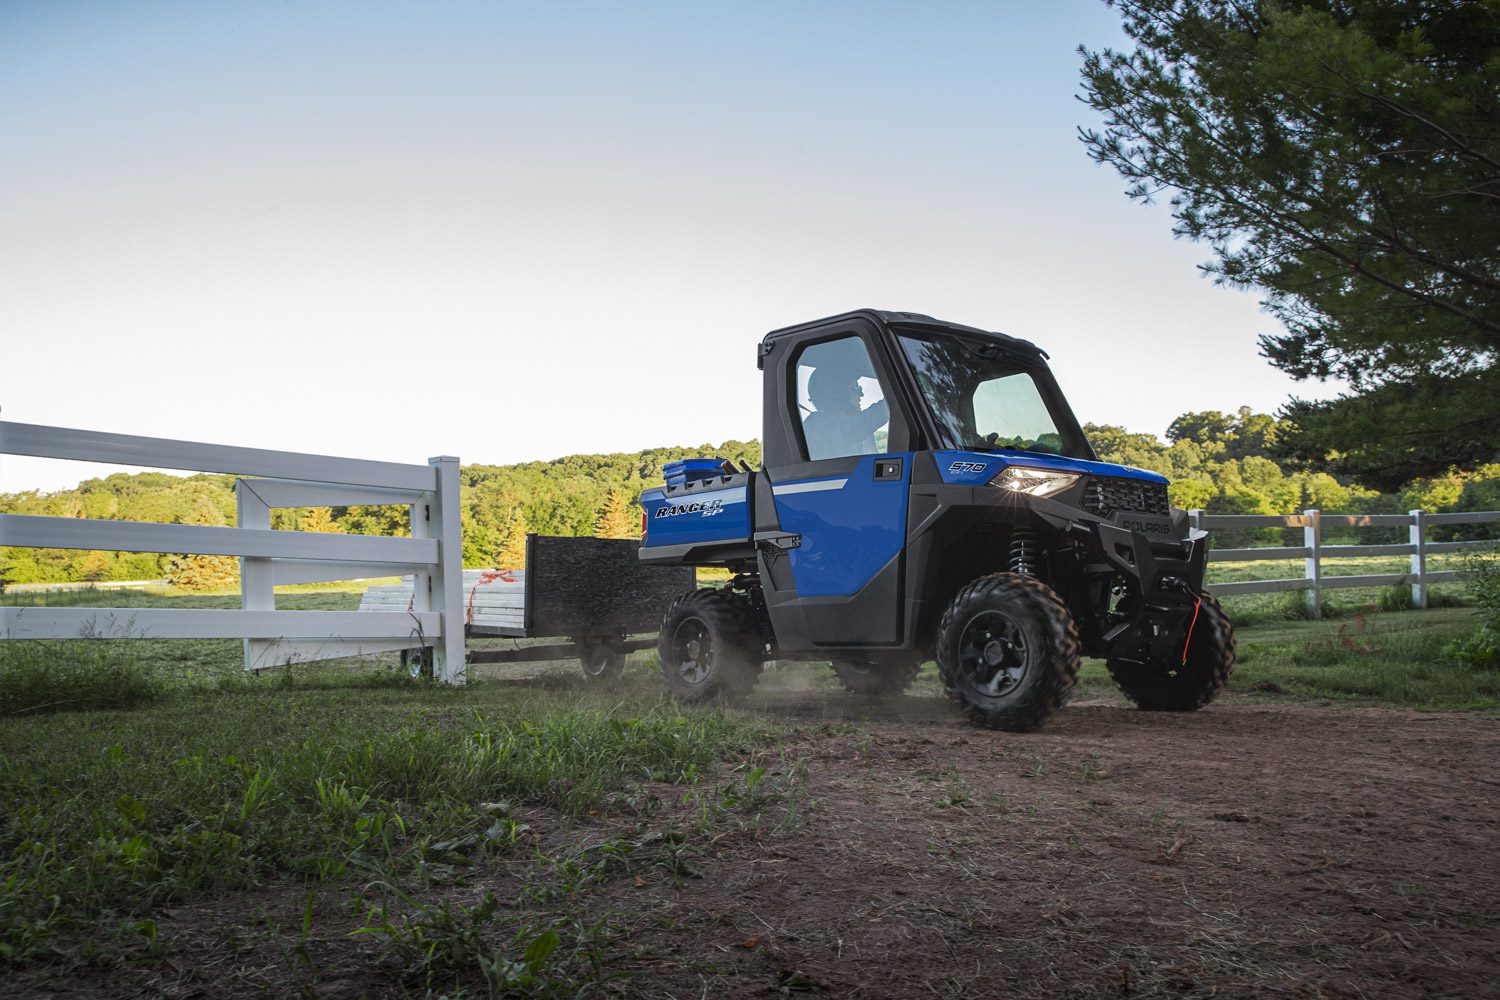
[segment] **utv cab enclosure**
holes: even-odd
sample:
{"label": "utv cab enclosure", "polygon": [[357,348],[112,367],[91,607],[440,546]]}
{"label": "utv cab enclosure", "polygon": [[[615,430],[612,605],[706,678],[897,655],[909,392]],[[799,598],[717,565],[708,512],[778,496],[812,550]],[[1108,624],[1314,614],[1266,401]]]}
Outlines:
{"label": "utv cab enclosure", "polygon": [[769,659],[829,661],[848,689],[869,694],[896,693],[910,685],[924,661],[935,658],[946,690],[973,721],[992,728],[1033,729],[1064,703],[1074,683],[1080,655],[1102,657],[1125,694],[1146,710],[1190,710],[1209,703],[1224,684],[1234,663],[1233,637],[1223,610],[1203,590],[1206,537],[1168,504],[1167,479],[1149,471],[1099,462],[1048,367],[1046,353],[1027,341],[910,313],[862,310],[771,332],[762,341],[764,466],[758,471],[707,457],[669,465],[666,486],[644,492],[643,563],[727,567],[729,584],[684,594],[667,609],[658,642],[663,672],[674,694],[687,700],[744,693]]}

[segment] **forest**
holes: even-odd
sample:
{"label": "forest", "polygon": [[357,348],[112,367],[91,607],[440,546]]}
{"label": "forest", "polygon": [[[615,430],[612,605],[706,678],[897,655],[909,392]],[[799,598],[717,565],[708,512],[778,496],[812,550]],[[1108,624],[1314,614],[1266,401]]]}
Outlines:
{"label": "forest", "polygon": [[[1275,418],[1243,408],[1231,413],[1211,411],[1183,414],[1168,426],[1165,439],[1111,425],[1086,425],[1085,430],[1101,460],[1158,471],[1170,478],[1173,504],[1218,513],[1289,513],[1312,507],[1334,512],[1363,513],[1500,509],[1500,465],[1490,464],[1414,480],[1396,492],[1380,492],[1324,471],[1294,467],[1276,458],[1278,437],[1287,427]],[[473,464],[462,467],[464,561],[467,566],[519,567],[523,561],[526,532],[567,536],[636,537],[640,523],[639,493],[662,480],[664,465],[682,458],[711,455],[759,466],[759,442],[730,440],[717,445],[655,448],[634,453],[579,455],[512,465]],[[0,493],[0,513],[214,525],[235,523],[234,477],[146,472],[90,479],[67,491]],[[10,583],[168,579],[181,586],[231,586],[238,572],[232,558],[0,548],[0,580]],[[276,512],[273,528],[294,530],[378,534],[405,534],[404,507],[293,508]]]}

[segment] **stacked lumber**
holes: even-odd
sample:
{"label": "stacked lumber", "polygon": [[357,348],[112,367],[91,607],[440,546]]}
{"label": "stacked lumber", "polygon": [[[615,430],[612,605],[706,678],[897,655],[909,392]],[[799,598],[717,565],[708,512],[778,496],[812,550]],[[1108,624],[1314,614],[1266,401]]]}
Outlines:
{"label": "stacked lumber", "polygon": [[508,629],[522,631],[525,626],[525,571],[512,571],[502,572],[490,571],[478,579],[472,587],[465,583],[466,622],[476,627]]}
{"label": "stacked lumber", "polygon": [[[463,571],[463,599],[467,624],[481,627],[520,630],[524,629],[525,597],[525,571],[474,570]],[[413,606],[413,579],[405,576],[400,584],[372,586],[362,596],[359,611],[408,611]]]}

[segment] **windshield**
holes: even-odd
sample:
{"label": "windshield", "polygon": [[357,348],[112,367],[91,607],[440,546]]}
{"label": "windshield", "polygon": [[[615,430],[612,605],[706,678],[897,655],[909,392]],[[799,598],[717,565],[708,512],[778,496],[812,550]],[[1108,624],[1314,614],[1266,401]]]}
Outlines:
{"label": "windshield", "polygon": [[1082,458],[1090,457],[1081,443],[1081,433],[1069,426],[1060,429],[1049,408],[1040,386],[1027,366],[995,344],[948,335],[897,335],[939,429],[952,447],[968,450],[1013,449]]}

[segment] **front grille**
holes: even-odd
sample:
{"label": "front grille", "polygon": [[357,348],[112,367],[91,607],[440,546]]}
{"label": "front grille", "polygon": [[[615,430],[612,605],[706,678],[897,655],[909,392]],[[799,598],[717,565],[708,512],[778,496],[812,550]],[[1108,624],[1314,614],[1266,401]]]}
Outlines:
{"label": "front grille", "polygon": [[1117,512],[1145,513],[1168,516],[1170,509],[1166,485],[1134,479],[1096,476],[1091,478],[1084,494],[1083,505],[1085,509],[1101,517],[1108,517]]}

